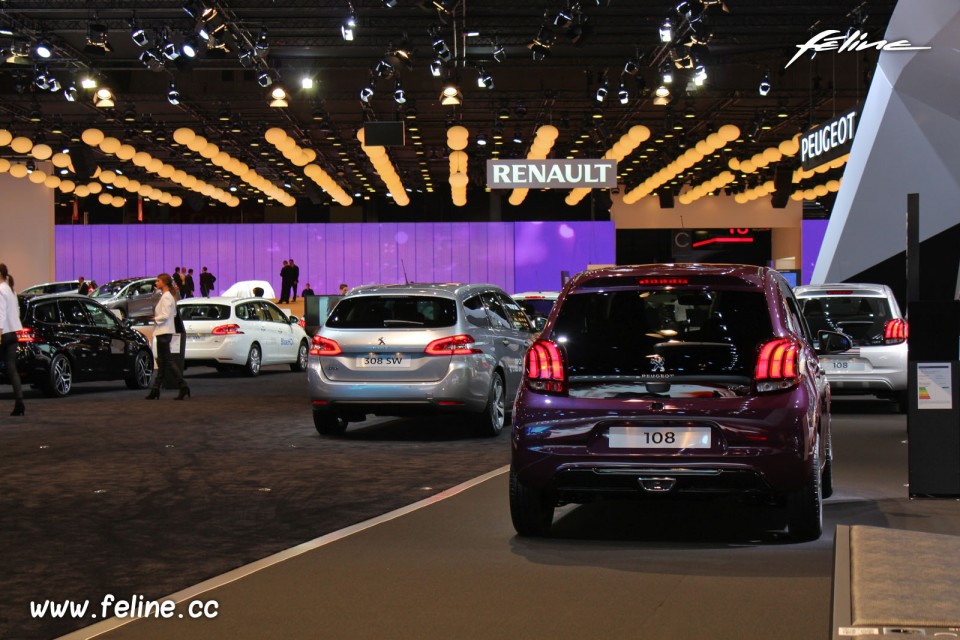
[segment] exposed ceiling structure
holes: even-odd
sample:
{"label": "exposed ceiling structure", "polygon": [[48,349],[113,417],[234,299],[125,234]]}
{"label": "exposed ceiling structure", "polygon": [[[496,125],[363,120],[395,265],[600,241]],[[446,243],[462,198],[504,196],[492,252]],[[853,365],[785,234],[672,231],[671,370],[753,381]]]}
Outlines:
{"label": "exposed ceiling structure", "polygon": [[[666,186],[676,192],[726,168],[730,158],[747,158],[863,101],[878,54],[875,50],[806,56],[784,69],[799,45],[825,29],[865,31],[873,41],[882,38],[896,0],[779,2],[760,0],[655,1],[557,0],[523,3],[500,0],[115,0],[0,0],[0,128],[54,147],[74,145],[89,126],[241,199],[265,197],[226,167],[174,143],[172,132],[186,126],[293,198],[334,202],[296,163],[264,139],[267,129],[281,127],[327,176],[355,200],[389,198],[388,189],[355,135],[366,121],[404,121],[407,144],[386,149],[402,185],[411,193],[449,190],[447,129],[458,124],[469,130],[470,189],[483,189],[485,159],[526,157],[539,126],[552,123],[559,133],[550,157],[599,157],[636,124],[647,126],[653,135],[620,162],[620,180],[628,190],[664,167],[686,149],[727,123],[740,127],[741,139],[710,155]],[[120,168],[169,193],[180,193],[181,186],[96,150],[94,160],[102,168]],[[113,92],[113,107],[94,106],[94,90],[79,86],[88,73]],[[741,191],[771,178],[772,166],[734,181],[728,188]],[[458,84],[460,105],[440,104],[445,82]],[[663,43],[660,32],[669,19],[672,41]],[[346,22],[355,17],[352,41],[345,40]],[[289,95],[279,101],[269,94],[282,85]],[[39,57],[36,47],[49,44],[50,58]],[[0,156],[15,160],[11,147],[0,147]],[[673,84],[663,84],[663,71],[672,72]],[[197,56],[189,58],[184,45],[197,47]],[[64,97],[76,82],[75,102]],[[670,96],[656,99],[661,84]]]}

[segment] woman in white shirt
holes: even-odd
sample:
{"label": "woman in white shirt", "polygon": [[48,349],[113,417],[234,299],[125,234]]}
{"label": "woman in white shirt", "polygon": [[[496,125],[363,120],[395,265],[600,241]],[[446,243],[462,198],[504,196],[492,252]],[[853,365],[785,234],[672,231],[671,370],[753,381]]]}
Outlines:
{"label": "woman in white shirt", "polygon": [[179,394],[175,400],[182,400],[190,397],[191,393],[183,377],[178,361],[171,356],[170,346],[173,334],[177,332],[175,319],[177,314],[176,301],[173,285],[173,280],[169,274],[163,273],[157,276],[155,287],[163,293],[155,308],[154,319],[154,336],[157,346],[157,371],[149,394],[146,399],[151,400],[159,398],[161,385],[166,373],[170,373],[179,386]]}
{"label": "woman in white shirt", "polygon": [[19,305],[16,295],[13,290],[13,278],[9,275],[7,266],[0,262],[0,347],[5,365],[6,372],[14,391],[15,403],[11,416],[24,416],[25,410],[23,399],[21,382],[17,368],[17,361],[18,345],[17,332],[23,329],[19,316]]}

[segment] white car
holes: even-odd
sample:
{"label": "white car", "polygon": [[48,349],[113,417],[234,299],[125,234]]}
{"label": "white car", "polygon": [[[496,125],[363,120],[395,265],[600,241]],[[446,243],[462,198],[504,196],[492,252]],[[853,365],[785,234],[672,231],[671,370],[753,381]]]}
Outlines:
{"label": "white car", "polygon": [[838,331],[851,336],[853,347],[849,351],[829,356],[821,356],[820,360],[834,394],[873,394],[896,401],[899,412],[907,411],[908,355],[907,335],[908,327],[891,289],[887,285],[860,283],[828,283],[796,287],[794,291],[808,325],[815,336],[820,330]]}
{"label": "white car", "polygon": [[239,368],[249,376],[257,376],[264,365],[288,364],[293,371],[306,371],[309,348],[309,340],[297,317],[287,315],[271,301],[260,298],[242,298],[213,297],[209,298],[188,298],[178,302],[178,308],[186,330],[185,365],[214,366],[221,372]]}

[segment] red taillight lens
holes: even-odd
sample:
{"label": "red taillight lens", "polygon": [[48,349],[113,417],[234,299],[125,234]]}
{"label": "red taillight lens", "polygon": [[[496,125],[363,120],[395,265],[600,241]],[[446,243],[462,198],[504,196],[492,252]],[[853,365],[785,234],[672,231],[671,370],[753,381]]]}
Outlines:
{"label": "red taillight lens", "polygon": [[892,319],[887,321],[884,327],[884,343],[888,345],[899,344],[905,342],[908,337],[908,326],[907,322],[901,319]]}
{"label": "red taillight lens", "polygon": [[474,347],[475,340],[471,335],[461,334],[432,341],[426,347],[424,352],[428,355],[460,355],[479,354],[483,351]]}
{"label": "red taillight lens", "polygon": [[770,391],[788,388],[795,385],[798,381],[800,366],[799,368],[800,346],[791,339],[780,338],[767,342],[761,348],[756,364],[755,375],[758,391]]}
{"label": "red taillight lens", "polygon": [[525,371],[525,380],[528,387],[532,390],[545,393],[562,394],[566,393],[566,379],[562,354],[559,348],[554,342],[546,340],[537,340],[530,348],[526,354]]}
{"label": "red taillight lens", "polygon": [[16,331],[17,339],[18,343],[36,343],[41,341],[33,328],[25,328],[20,330]]}
{"label": "red taillight lens", "polygon": [[340,346],[336,341],[317,335],[312,337],[312,345],[310,351],[310,355],[323,356],[333,356],[341,354],[342,350]]}
{"label": "red taillight lens", "polygon": [[302,328],[306,329],[306,323],[304,318],[300,318],[298,321],[298,325]]}
{"label": "red taillight lens", "polygon": [[216,327],[212,330],[212,335],[235,335],[244,333],[237,324],[229,324],[225,325],[221,325]]}

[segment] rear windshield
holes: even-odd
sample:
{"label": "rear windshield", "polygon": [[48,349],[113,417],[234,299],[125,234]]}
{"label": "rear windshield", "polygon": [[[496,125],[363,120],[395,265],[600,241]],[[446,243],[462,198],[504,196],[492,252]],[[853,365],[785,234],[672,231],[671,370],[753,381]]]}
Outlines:
{"label": "rear windshield", "polygon": [[202,304],[192,303],[188,304],[177,305],[182,319],[186,321],[205,320],[225,320],[231,317],[231,307],[228,305],[205,303]]}
{"label": "rear windshield", "polygon": [[339,302],[326,322],[326,326],[336,328],[380,329],[385,328],[436,328],[453,326],[457,320],[456,301],[452,299],[426,296],[357,296],[344,298]]}
{"label": "rear windshield", "polygon": [[761,291],[729,290],[692,291],[674,290],[610,290],[581,292],[569,295],[559,311],[551,338],[565,349],[571,379],[582,376],[621,377],[724,376],[752,376],[759,345],[772,336],[772,326],[765,296]]}
{"label": "rear windshield", "polygon": [[543,317],[547,317],[552,309],[555,300],[541,299],[516,299],[517,302],[530,318]]}
{"label": "rear windshield", "polygon": [[839,331],[851,337],[855,346],[883,344],[885,323],[893,318],[887,298],[882,297],[852,296],[832,296],[804,298],[799,299],[803,313],[813,334],[821,330]]}

